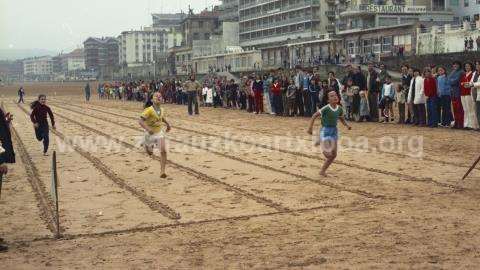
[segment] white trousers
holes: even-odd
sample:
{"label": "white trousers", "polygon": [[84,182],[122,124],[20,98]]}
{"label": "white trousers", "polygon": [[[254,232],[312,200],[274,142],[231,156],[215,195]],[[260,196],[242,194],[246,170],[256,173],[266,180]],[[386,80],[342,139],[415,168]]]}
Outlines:
{"label": "white trousers", "polygon": [[479,128],[478,122],[476,114],[476,105],[474,100],[472,96],[468,95],[469,96],[461,96],[461,102],[463,107],[464,113],[464,127],[468,128],[477,129]]}

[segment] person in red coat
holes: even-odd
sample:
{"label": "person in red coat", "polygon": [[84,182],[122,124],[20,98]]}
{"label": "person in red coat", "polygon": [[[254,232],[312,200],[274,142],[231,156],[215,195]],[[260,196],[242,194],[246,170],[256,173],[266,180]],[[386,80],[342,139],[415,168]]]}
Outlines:
{"label": "person in red coat", "polygon": [[438,126],[438,98],[437,83],[435,78],[432,73],[429,67],[424,70],[424,93],[427,98],[427,122],[428,126],[433,128]]}
{"label": "person in red coat", "polygon": [[263,90],[264,92],[263,85],[263,81],[262,81],[260,76],[258,74],[254,82],[253,80],[252,89],[254,96],[255,114],[258,114],[263,113]]}
{"label": "person in red coat", "polygon": [[476,114],[475,103],[471,94],[470,81],[471,83],[474,74],[473,69],[473,63],[465,63],[465,72],[460,80],[460,91],[461,103],[463,108],[464,114],[464,128],[469,129],[478,129],[478,123],[476,118]]}
{"label": "person in red coat", "polygon": [[276,115],[279,116],[281,116],[283,112],[282,103],[282,98],[281,94],[282,86],[280,82],[281,81],[277,79],[273,85],[271,86],[271,90],[273,97],[273,102],[275,110],[274,110]]}

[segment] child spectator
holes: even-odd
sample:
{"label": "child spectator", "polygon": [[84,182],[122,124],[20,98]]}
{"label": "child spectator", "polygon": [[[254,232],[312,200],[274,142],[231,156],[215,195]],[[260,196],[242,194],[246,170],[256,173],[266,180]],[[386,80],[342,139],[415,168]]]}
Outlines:
{"label": "child spectator", "polygon": [[391,76],[387,75],[384,80],[386,80],[385,81],[382,88],[381,97],[380,107],[383,108],[384,114],[384,120],[383,122],[387,123],[391,120],[394,121],[393,102],[395,97],[395,93],[394,86],[391,80]]}
{"label": "child spectator", "polygon": [[405,122],[405,108],[406,98],[405,93],[403,90],[403,86],[398,84],[396,88],[395,101],[398,108],[399,118],[398,124],[404,124]]}
{"label": "child spectator", "polygon": [[297,92],[297,88],[294,83],[293,79],[290,79],[288,88],[287,89],[287,94],[286,99],[287,97],[287,102],[286,115],[289,116],[294,116],[296,112],[295,103],[296,96]]}
{"label": "child spectator", "polygon": [[353,80],[349,77],[346,84],[343,88],[341,92],[341,103],[343,107],[345,110],[345,116],[346,120],[351,120],[352,118],[352,107],[351,109],[353,98]]}
{"label": "child spectator", "polygon": [[367,91],[360,91],[360,122],[367,121],[369,121],[370,112],[369,107],[367,95]]}

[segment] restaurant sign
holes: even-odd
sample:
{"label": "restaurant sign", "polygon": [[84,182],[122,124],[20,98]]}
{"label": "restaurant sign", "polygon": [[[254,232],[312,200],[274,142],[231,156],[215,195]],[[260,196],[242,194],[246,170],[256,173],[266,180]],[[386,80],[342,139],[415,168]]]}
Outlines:
{"label": "restaurant sign", "polygon": [[393,14],[412,13],[426,13],[427,9],[426,10],[426,6],[411,6],[391,5],[362,5],[361,7],[360,5],[360,10],[369,12],[373,13],[384,14]]}

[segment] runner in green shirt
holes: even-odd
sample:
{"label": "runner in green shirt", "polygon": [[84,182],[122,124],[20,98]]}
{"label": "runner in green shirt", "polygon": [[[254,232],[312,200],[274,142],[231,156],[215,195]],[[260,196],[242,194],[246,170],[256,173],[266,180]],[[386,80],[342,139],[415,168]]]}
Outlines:
{"label": "runner in green shirt", "polygon": [[321,145],[326,160],[321,170],[320,175],[326,177],[326,172],[337,156],[337,151],[338,133],[337,124],[339,120],[350,130],[352,129],[345,120],[343,108],[338,105],[339,101],[337,93],[333,91],[328,93],[328,101],[329,103],[314,114],[311,119],[307,133],[311,135],[313,134],[313,126],[316,118],[321,117],[321,121],[322,127],[320,131],[320,140],[316,142],[316,145],[322,144]]}

